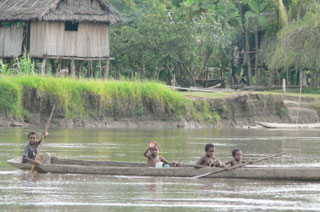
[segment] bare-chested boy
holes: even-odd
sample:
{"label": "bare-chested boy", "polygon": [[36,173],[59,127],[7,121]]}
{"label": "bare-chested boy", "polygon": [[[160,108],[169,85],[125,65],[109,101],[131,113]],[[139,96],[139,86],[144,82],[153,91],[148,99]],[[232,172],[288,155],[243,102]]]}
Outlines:
{"label": "bare-chested boy", "polygon": [[[160,167],[168,167],[172,166],[175,167],[180,166],[180,164],[175,162],[173,162],[171,163],[164,158],[158,155],[160,148],[156,141],[152,141],[149,146],[144,152],[144,156],[148,158],[147,165],[149,167],[158,167],[156,163],[161,164]],[[151,152],[148,154],[149,150]]]}
{"label": "bare-chested boy", "polygon": [[219,160],[214,160],[214,158],[215,148],[213,144],[209,143],[210,144],[206,144],[205,149],[206,155],[203,156],[194,166],[194,168],[214,167],[224,167]]}
{"label": "bare-chested boy", "polygon": [[253,162],[249,161],[247,162],[242,160],[242,151],[239,149],[234,149],[232,152],[232,154],[233,160],[226,162],[225,165],[229,165],[230,163],[230,167],[231,166],[241,165],[247,163],[251,164]]}

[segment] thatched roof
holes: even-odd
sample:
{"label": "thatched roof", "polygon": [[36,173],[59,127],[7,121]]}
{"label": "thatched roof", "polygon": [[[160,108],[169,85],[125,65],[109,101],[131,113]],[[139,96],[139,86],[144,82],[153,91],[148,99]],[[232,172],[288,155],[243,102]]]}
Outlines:
{"label": "thatched roof", "polygon": [[31,20],[48,21],[66,21],[89,22],[99,22],[108,23],[112,24],[118,22],[122,22],[122,19],[119,13],[108,3],[104,0],[0,0],[0,21],[27,21]]}

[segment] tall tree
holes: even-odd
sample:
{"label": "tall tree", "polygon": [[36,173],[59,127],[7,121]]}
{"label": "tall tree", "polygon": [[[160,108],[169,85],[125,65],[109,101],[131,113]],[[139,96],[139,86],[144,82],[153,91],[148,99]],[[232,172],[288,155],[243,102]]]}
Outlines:
{"label": "tall tree", "polygon": [[247,20],[245,18],[245,14],[243,2],[240,0],[238,0],[238,6],[240,14],[241,20],[241,25],[242,25],[245,42],[245,48],[244,57],[247,65],[248,75],[248,83],[249,85],[253,85],[252,72],[251,60],[250,56],[250,52],[249,35],[249,24]]}
{"label": "tall tree", "polygon": [[272,1],[255,0],[251,0],[249,1],[248,2],[249,9],[245,14],[245,16],[246,20],[251,27],[254,32],[255,42],[255,53],[254,51],[255,57],[255,70],[256,84],[259,84],[259,79],[260,75],[259,68],[259,60],[258,62],[259,56],[259,31],[260,31],[265,28],[268,22],[267,20],[269,17],[272,11],[268,10],[274,6]]}

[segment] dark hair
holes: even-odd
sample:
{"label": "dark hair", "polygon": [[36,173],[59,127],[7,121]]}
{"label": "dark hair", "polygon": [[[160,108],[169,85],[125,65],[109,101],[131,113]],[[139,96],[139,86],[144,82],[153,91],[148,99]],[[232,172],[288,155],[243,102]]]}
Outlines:
{"label": "dark hair", "polygon": [[232,156],[234,157],[238,151],[242,151],[239,149],[234,149],[232,152]]}
{"label": "dark hair", "polygon": [[30,135],[36,135],[36,133],[34,132],[29,132],[28,137],[29,140]]}
{"label": "dark hair", "polygon": [[214,145],[211,143],[207,143],[209,144],[206,144],[205,148],[205,152],[207,152],[210,148],[214,148]]}

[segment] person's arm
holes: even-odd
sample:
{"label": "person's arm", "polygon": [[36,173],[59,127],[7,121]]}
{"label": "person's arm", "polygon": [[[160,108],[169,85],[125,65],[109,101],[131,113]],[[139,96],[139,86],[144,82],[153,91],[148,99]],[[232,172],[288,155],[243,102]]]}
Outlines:
{"label": "person's arm", "polygon": [[164,158],[160,156],[159,158],[161,162],[164,162],[162,163],[167,164],[171,167],[177,167],[181,166],[179,163],[175,162],[170,162],[168,161]]}
{"label": "person's arm", "polygon": [[225,167],[223,163],[222,164],[220,160],[216,160],[215,162],[214,160],[214,167]]}
{"label": "person's arm", "polygon": [[[43,134],[45,140],[48,135],[48,131],[44,131]],[[39,146],[42,141],[41,138],[38,142]]]}
{"label": "person's arm", "polygon": [[194,166],[194,168],[198,168],[196,169],[201,168],[205,168],[210,166],[205,165],[202,165],[205,159],[205,156],[203,156]]}
{"label": "person's arm", "polygon": [[251,161],[242,161],[242,163],[246,163],[250,164],[254,163],[250,160]]}
{"label": "person's arm", "polygon": [[230,161],[223,163],[226,165],[234,166],[233,165],[233,161],[232,160]]}
{"label": "person's arm", "polygon": [[160,161],[164,163],[165,164],[169,164],[171,163],[164,158],[160,156],[159,157]]}
{"label": "person's arm", "polygon": [[34,163],[39,163],[37,161],[29,158],[28,155],[29,151],[29,147],[27,144],[24,148],[24,152],[22,158],[23,156],[23,160],[28,162],[32,163],[36,164]]}
{"label": "person's arm", "polygon": [[23,155],[23,159],[31,163],[35,164],[40,163],[38,161],[31,159],[26,155]]}
{"label": "person's arm", "polygon": [[171,161],[170,166],[175,167],[181,167],[181,164],[178,162],[172,162]]}
{"label": "person's arm", "polygon": [[151,147],[148,147],[144,152],[144,156],[148,158],[151,156],[149,155],[148,154],[149,150],[150,152]]}

